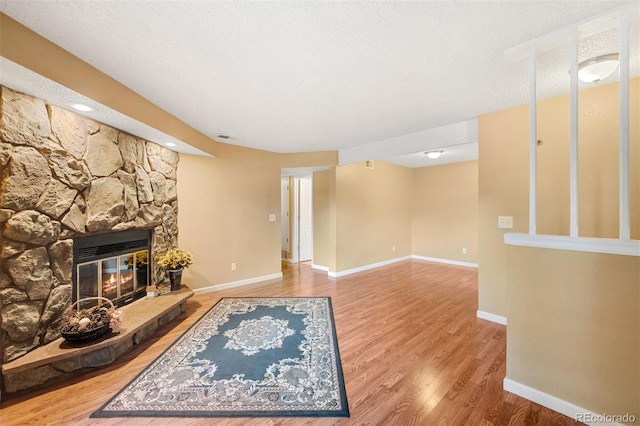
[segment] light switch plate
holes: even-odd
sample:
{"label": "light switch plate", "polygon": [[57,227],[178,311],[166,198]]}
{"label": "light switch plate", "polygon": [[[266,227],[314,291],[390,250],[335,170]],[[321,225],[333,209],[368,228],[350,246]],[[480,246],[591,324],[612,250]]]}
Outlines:
{"label": "light switch plate", "polygon": [[269,222],[275,222],[276,220],[276,214],[269,214]]}
{"label": "light switch plate", "polygon": [[498,216],[498,228],[501,229],[512,229],[513,227],[513,217],[511,216]]}

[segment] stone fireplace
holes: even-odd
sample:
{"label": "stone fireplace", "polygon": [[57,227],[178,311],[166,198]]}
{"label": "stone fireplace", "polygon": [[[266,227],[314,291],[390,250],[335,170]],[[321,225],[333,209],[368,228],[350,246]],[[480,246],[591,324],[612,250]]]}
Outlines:
{"label": "stone fireplace", "polygon": [[[153,260],[156,254],[177,245],[177,199],[176,178],[178,154],[155,144],[5,87],[0,87],[0,334],[1,362],[6,363],[58,338],[67,310],[75,298],[94,293],[84,287],[94,273],[100,286],[95,290],[121,304],[135,297],[147,280],[151,285],[168,284],[164,272]],[[146,234],[145,247],[135,245],[123,248],[120,236],[133,232],[132,242],[139,240],[136,233]],[[94,248],[93,237],[121,246],[107,255]],[[113,279],[121,286],[114,289],[104,282]],[[143,269],[142,255],[146,250],[147,264]],[[94,258],[83,257],[93,250]],[[78,277],[84,284],[79,289]]]}

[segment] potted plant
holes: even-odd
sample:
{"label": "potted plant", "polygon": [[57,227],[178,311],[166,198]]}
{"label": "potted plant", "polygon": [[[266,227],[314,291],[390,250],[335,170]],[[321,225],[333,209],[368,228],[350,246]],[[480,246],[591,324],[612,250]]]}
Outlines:
{"label": "potted plant", "polygon": [[189,267],[193,264],[193,259],[191,253],[183,249],[177,248],[173,248],[159,255],[157,259],[157,264],[161,267],[165,268],[168,272],[171,283],[171,291],[179,290],[181,286],[182,270]]}

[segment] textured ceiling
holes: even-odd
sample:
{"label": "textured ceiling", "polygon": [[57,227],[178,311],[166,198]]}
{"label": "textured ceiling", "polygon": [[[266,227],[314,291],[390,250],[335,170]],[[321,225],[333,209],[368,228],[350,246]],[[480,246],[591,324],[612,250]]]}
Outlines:
{"label": "textured ceiling", "polygon": [[[114,127],[147,140],[171,147],[170,149],[182,153],[201,156],[212,156],[167,134],[159,131],[139,121],[98,103],[91,99],[57,83],[0,56],[0,84],[20,92],[37,96],[53,104]],[[78,103],[94,109],[89,112],[80,112],[68,107]]]}
{"label": "textured ceiling", "polygon": [[[1,11],[117,80],[213,139],[219,134],[231,135],[228,143],[279,152],[295,152],[345,149],[472,118],[481,114],[528,103],[528,69],[526,63],[506,63],[503,54],[506,49],[607,11],[630,1],[493,1],[339,2],[130,1],[56,1],[0,0]],[[539,98],[568,92],[568,59],[559,59],[563,52],[549,52],[539,63]],[[595,39],[595,43],[581,47],[580,56],[609,53],[612,41]],[[638,32],[632,34],[632,75],[637,73]]]}

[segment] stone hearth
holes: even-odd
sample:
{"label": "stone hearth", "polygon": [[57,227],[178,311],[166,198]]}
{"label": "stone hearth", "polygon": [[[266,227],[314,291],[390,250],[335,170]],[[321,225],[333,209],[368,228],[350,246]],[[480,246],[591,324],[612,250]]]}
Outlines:
{"label": "stone hearth", "polygon": [[154,335],[157,329],[168,323],[185,312],[187,299],[193,295],[192,291],[185,287],[180,290],[171,292],[153,299],[141,299],[121,308],[124,321],[120,331],[95,341],[82,344],[70,344],[61,338],[39,348],[12,362],[2,365],[2,376],[6,392],[11,393],[40,386],[44,384],[65,379],[81,371],[110,364],[118,357]]}
{"label": "stone hearth", "polygon": [[152,262],[155,254],[177,245],[177,196],[176,181],[178,154],[155,144],[5,87],[1,87],[0,134],[0,355],[3,364],[16,360],[38,347],[57,340],[72,299],[72,284],[73,238],[128,230],[151,229],[151,284],[168,284],[164,271]]}

